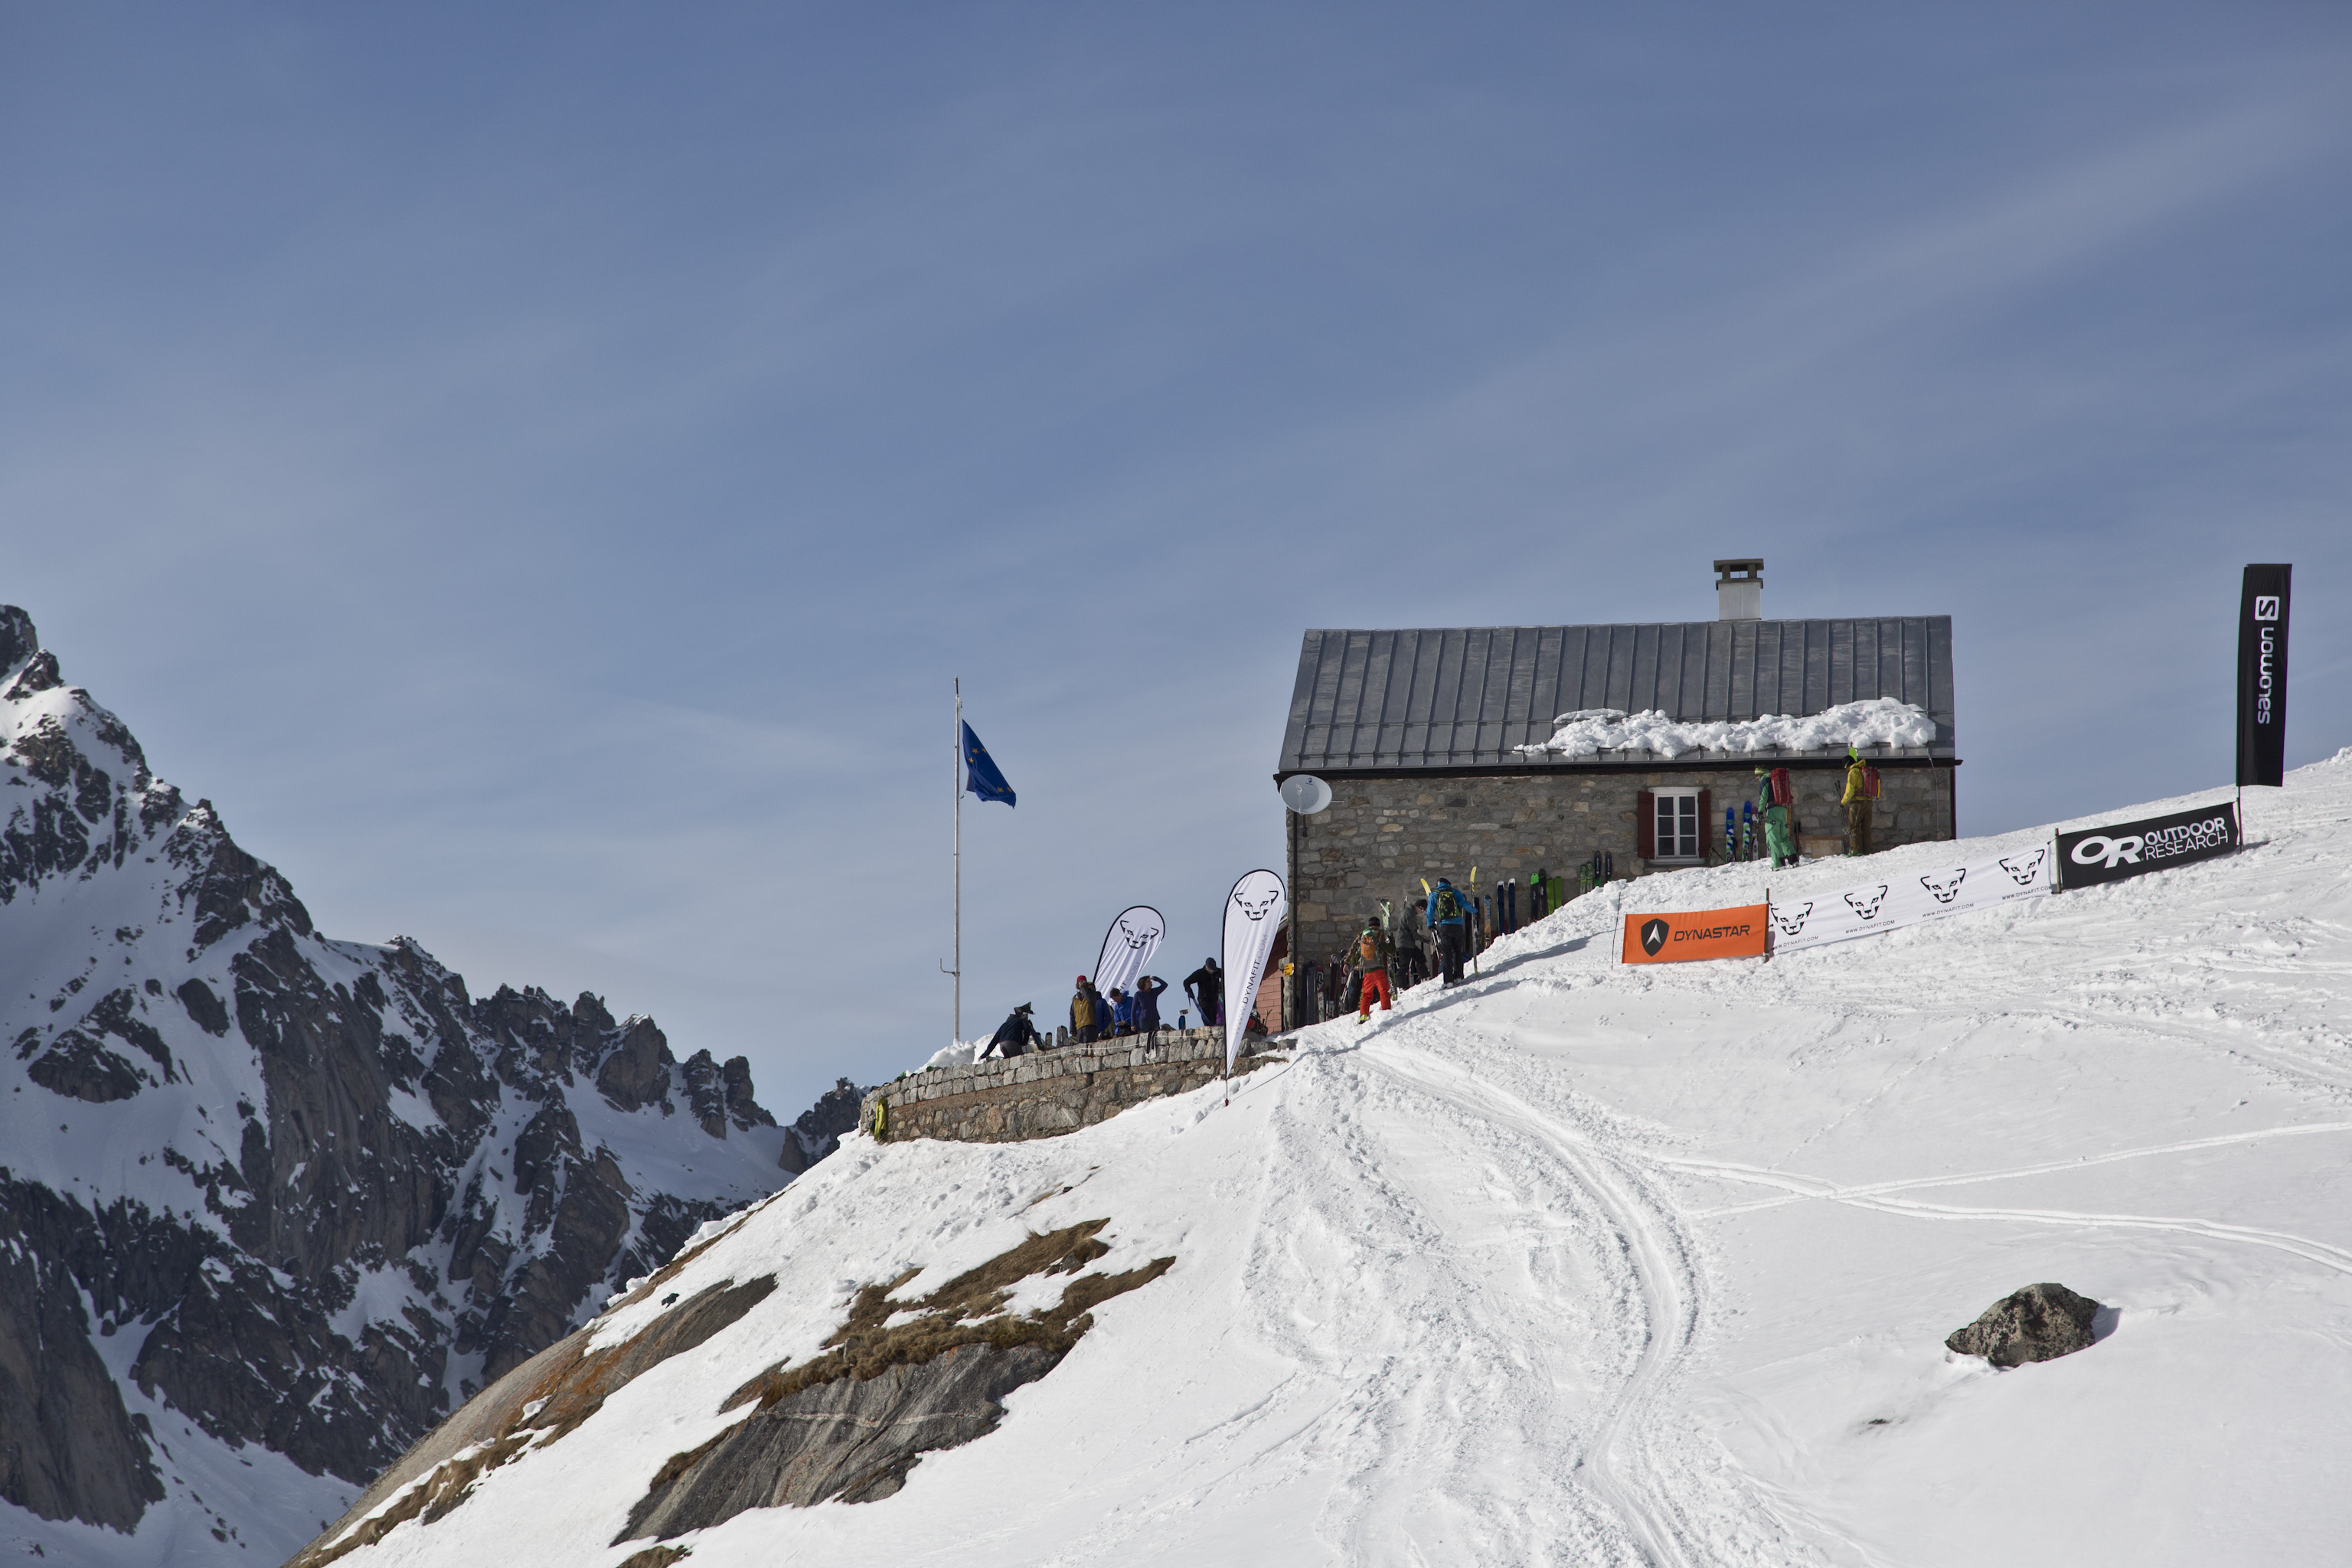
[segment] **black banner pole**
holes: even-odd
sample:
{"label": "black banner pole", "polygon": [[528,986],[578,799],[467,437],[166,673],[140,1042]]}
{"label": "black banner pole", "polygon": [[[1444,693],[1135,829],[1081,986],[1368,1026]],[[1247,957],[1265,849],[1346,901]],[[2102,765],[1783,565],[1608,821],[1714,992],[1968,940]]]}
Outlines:
{"label": "black banner pole", "polygon": [[2242,802],[2244,784],[2280,787],[2283,778],[2291,571],[2288,563],[2247,564],[2242,581],[2238,668],[2237,750],[2236,781]]}

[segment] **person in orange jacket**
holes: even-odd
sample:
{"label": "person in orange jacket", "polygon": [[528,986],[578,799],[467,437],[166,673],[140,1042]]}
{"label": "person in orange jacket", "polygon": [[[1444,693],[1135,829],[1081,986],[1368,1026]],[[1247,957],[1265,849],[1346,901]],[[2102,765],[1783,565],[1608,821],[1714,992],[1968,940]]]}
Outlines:
{"label": "person in orange jacket", "polygon": [[1367,923],[1357,942],[1358,965],[1362,975],[1359,1024],[1368,1022],[1373,1001],[1377,997],[1383,1011],[1392,1010],[1392,993],[1387,971],[1390,945],[1377,925]]}

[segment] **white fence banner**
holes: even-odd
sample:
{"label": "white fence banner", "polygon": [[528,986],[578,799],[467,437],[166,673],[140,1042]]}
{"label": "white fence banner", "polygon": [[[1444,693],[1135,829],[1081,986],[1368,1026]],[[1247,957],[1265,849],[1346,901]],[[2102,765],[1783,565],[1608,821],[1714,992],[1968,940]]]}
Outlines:
{"label": "white fence banner", "polygon": [[1150,906],[1132,906],[1119,912],[1108,927],[1092,978],[1097,990],[1106,994],[1113,988],[1131,992],[1136,979],[1143,973],[1164,937],[1164,921],[1159,910]]}
{"label": "white fence banner", "polygon": [[1234,884],[1225,907],[1223,928],[1223,1000],[1227,1074],[1235,1061],[1276,936],[1286,918],[1286,889],[1280,875],[1260,868],[1245,875]]}
{"label": "white fence banner", "polygon": [[1784,953],[1960,914],[2054,891],[2053,851],[2045,845],[1997,858],[1904,874],[1801,900],[1774,900],[1771,905],[1772,952]]}

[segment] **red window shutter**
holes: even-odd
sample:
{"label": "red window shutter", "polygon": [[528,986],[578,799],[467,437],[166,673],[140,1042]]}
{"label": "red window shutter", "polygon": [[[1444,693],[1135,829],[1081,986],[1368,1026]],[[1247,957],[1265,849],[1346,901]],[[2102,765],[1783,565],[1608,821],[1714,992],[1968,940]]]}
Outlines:
{"label": "red window shutter", "polygon": [[1636,819],[1636,853],[1641,858],[1653,859],[1655,856],[1655,798],[1653,791],[1642,790],[1637,793]]}
{"label": "red window shutter", "polygon": [[1697,800],[1700,858],[1704,860],[1711,857],[1713,850],[1712,824],[1712,797],[1710,790],[1701,789],[1697,795]]}

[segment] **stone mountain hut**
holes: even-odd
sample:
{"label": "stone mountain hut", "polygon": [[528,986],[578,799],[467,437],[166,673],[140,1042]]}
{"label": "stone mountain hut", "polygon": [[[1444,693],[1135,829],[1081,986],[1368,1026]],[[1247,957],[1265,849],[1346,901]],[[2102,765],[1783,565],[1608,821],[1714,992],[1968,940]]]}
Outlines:
{"label": "stone mountain hut", "polygon": [[1683,722],[1812,716],[1844,704],[1886,697],[1921,709],[1934,729],[1927,744],[1858,746],[1882,774],[1874,847],[1956,837],[1956,756],[1949,616],[1784,621],[1761,618],[1761,560],[1717,561],[1718,618],[1706,622],[1475,628],[1306,631],[1276,781],[1310,773],[1331,785],[1333,804],[1312,816],[1287,812],[1292,953],[1318,958],[1335,953],[1385,898],[1402,908],[1441,875],[1461,884],[1476,866],[1481,892],[1509,878],[1525,884],[1538,868],[1570,878],[1598,852],[1612,856],[1618,877],[1705,863],[1720,849],[1723,810],[1758,798],[1757,767],[1790,769],[1806,854],[1842,852],[1844,742],[1810,751],[1607,751],[1583,757],[1527,750],[1552,738],[1557,716],[1591,710],[1654,710]]}

